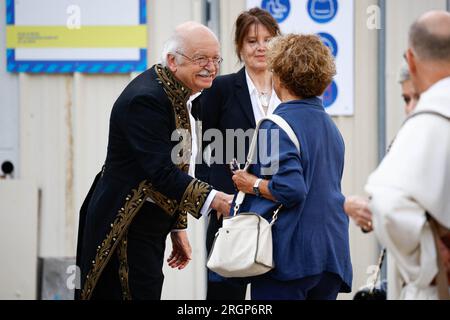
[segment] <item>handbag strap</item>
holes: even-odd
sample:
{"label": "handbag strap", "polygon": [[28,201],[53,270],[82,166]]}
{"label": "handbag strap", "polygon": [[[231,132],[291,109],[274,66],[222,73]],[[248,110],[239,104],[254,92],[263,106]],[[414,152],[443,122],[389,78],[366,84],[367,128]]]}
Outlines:
{"label": "handbag strap", "polygon": [[[288,136],[294,144],[298,152],[300,153],[300,144],[296,135],[290,125],[281,117],[272,113],[271,115],[265,117],[260,120],[257,125],[250,145],[249,152],[247,157],[247,161],[243,170],[247,172],[249,168],[253,161],[256,151],[258,136],[259,129],[262,123],[267,120],[271,121],[278,125],[281,129],[285,131]],[[237,196],[235,202],[234,211],[234,215],[238,214],[239,209],[245,198],[245,192],[240,191]],[[283,205],[280,205],[273,215],[271,225],[275,222],[279,211]]]}
{"label": "handbag strap", "polygon": [[294,144],[298,152],[300,153],[300,144],[298,140],[296,135],[290,125],[281,117],[272,113],[271,115],[265,117],[260,120],[257,125],[250,145],[249,152],[247,157],[247,161],[245,166],[244,171],[248,171],[249,166],[252,164],[256,151],[258,136],[259,129],[262,123],[267,120],[271,121],[278,125],[283,131],[285,131],[288,136]]}
{"label": "handbag strap", "polygon": [[[414,113],[406,118],[403,123],[402,126],[402,127],[410,120],[418,116],[425,115],[433,115],[439,117],[448,121],[450,121],[450,117],[447,116],[440,113],[436,111],[431,111],[424,110],[426,111],[421,111]],[[389,145],[387,149],[388,154],[392,146],[396,139],[396,136],[395,136]]]}

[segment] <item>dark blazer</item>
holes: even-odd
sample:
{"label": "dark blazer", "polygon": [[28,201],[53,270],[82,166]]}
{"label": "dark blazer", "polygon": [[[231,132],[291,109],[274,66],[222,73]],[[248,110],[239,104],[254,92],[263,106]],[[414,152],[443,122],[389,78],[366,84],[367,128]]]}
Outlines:
{"label": "dark blazer", "polygon": [[[205,90],[200,97],[200,103],[201,107],[199,118],[202,122],[202,128],[203,134],[210,129],[218,129],[224,138],[224,142],[222,150],[223,160],[221,163],[213,164],[209,167],[204,164],[197,165],[196,170],[196,177],[211,184],[216,189],[231,194],[235,192],[229,167],[230,161],[239,154],[244,156],[238,161],[243,165],[245,162],[252,135],[249,134],[243,149],[237,150],[238,147],[233,139],[226,139],[226,130],[230,129],[234,130],[241,129],[244,131],[255,128],[256,124],[247,85],[246,78],[245,68],[242,68],[239,72],[227,75],[217,77],[214,81],[213,86],[209,89]],[[234,154],[227,153],[227,143],[234,150]],[[204,149],[210,142],[203,142]],[[217,157],[217,151],[212,155]]]}
{"label": "dark blazer", "polygon": [[[142,73],[127,86],[114,104],[110,119],[109,139],[106,160],[102,172],[97,177],[80,211],[80,217],[77,256],[77,263],[81,269],[81,278],[82,290],[79,297],[89,299],[101,274],[120,242],[125,245],[127,230],[147,199],[151,198],[155,203],[150,205],[155,216],[162,213],[173,217],[174,228],[186,228],[187,212],[199,219],[199,213],[211,189],[209,185],[192,178],[187,174],[189,163],[175,164],[171,156],[172,149],[180,142],[171,140],[172,132],[176,129],[190,129],[189,117],[186,104],[191,92],[180,83],[167,69],[157,65]],[[170,225],[168,230],[161,230],[161,234],[170,232]]]}
{"label": "dark blazer", "polygon": [[262,122],[260,129],[268,132],[267,141],[258,141],[258,145],[265,142],[267,147],[262,149],[272,153],[271,140],[272,130],[279,130],[279,146],[273,150],[276,154],[269,157],[273,163],[278,164],[278,169],[271,174],[261,171],[262,168],[270,169],[270,164],[263,166],[259,163],[250,166],[250,172],[260,178],[269,179],[269,189],[277,202],[247,194],[239,212],[250,212],[261,213],[270,222],[274,211],[281,203],[283,206],[273,227],[273,248],[275,269],[261,277],[271,277],[283,281],[293,280],[328,272],[339,275],[342,280],[341,292],[350,292],[352,283],[352,270],[349,243],[349,220],[343,209],[345,198],[341,191],[341,182],[344,165],[344,142],[338,129],[324,109],[319,97],[279,104],[274,113],[288,122],[298,138],[300,145],[300,155],[288,135],[271,121]]}
{"label": "dark blazer", "polygon": [[[250,97],[246,80],[245,66],[239,72],[227,75],[220,76],[215,79],[212,87],[204,91],[200,97],[200,108],[196,115],[202,122],[202,128],[203,136],[210,129],[218,129],[224,138],[222,149],[212,151],[212,157],[217,156],[221,153],[223,157],[219,163],[214,163],[208,166],[204,163],[196,165],[196,177],[201,180],[207,182],[217,190],[230,194],[234,194],[236,190],[233,183],[229,163],[234,157],[241,156],[238,160],[243,166],[246,159],[250,142],[256,125]],[[217,221],[215,215],[211,215],[208,226],[206,237],[206,245],[208,253],[211,249],[215,234],[221,226],[221,221]],[[239,146],[234,139],[226,135],[226,131],[230,129],[233,130],[242,130],[248,134],[244,144]],[[203,150],[211,143],[203,141]],[[234,151],[227,154],[227,144],[229,149]]]}

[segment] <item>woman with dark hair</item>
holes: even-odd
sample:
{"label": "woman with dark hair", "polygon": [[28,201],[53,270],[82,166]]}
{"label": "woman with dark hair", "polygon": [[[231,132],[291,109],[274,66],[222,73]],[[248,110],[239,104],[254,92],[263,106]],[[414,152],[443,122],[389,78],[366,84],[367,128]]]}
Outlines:
{"label": "woman with dark hair", "polygon": [[[317,36],[291,34],[274,40],[268,51],[268,65],[273,74],[275,90],[282,102],[274,112],[289,124],[299,141],[300,153],[286,132],[273,122],[265,120],[259,128],[268,134],[258,136],[259,149],[270,154],[264,163],[258,158],[256,163],[250,166],[249,172],[237,171],[233,178],[238,189],[247,194],[241,206],[241,212],[256,212],[270,221],[275,210],[282,206],[273,225],[273,252],[275,268],[264,275],[250,279],[252,299],[259,300],[274,299],[295,300],[335,300],[338,292],[351,292],[352,272],[349,247],[348,220],[343,208],[344,197],[340,190],[344,164],[344,142],[338,129],[324,109],[322,100],[319,98],[330,84],[336,72],[332,54]],[[277,142],[277,148],[272,147]]]}
{"label": "woman with dark hair", "polygon": [[[217,159],[216,163],[198,165],[196,175],[200,179],[209,183],[217,190],[229,193],[235,192],[228,163],[235,157],[240,163],[244,163],[248,152],[249,142],[252,132],[247,133],[248,138],[243,144],[235,143],[234,136],[230,138],[225,134],[227,130],[246,132],[255,128],[257,122],[263,117],[273,112],[280,102],[273,88],[272,74],[267,69],[266,55],[267,45],[272,38],[280,34],[280,29],[275,19],[266,11],[259,8],[253,8],[240,14],[236,20],[234,41],[237,57],[244,65],[242,69],[236,73],[217,77],[214,82],[212,88],[204,91],[200,98],[201,104],[201,109],[198,116],[202,123],[203,133],[212,128],[219,130],[224,138],[223,149],[217,150],[212,155]],[[241,300],[245,299],[246,284],[233,283],[225,280],[209,271],[208,279],[207,300],[226,299]],[[215,234],[222,224],[222,216],[211,211],[207,233],[206,246],[209,254]],[[235,154],[227,154],[227,144]],[[217,157],[219,152],[223,157]],[[204,144],[204,148],[208,145]]]}

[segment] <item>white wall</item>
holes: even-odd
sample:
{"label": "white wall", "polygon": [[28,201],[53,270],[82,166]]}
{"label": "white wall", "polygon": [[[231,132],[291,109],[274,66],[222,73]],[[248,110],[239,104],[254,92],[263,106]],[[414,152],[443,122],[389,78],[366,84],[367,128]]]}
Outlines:
{"label": "white wall", "polygon": [[409,26],[423,13],[429,10],[439,9],[440,10],[446,10],[446,0],[433,0],[423,1],[417,0],[413,2],[410,0],[391,0],[387,2],[387,27],[388,27],[386,48],[387,56],[386,92],[387,96],[387,133],[386,137],[387,146],[391,142],[403,122],[405,117],[403,108],[404,104],[401,94],[401,88],[398,82],[398,73],[401,65],[404,60],[403,55],[407,49],[408,41],[408,34]]}
{"label": "white wall", "polygon": [[235,21],[238,16],[242,11],[246,10],[246,0],[235,0],[231,1],[225,0],[220,0],[220,29],[221,49],[224,60],[221,69],[221,74],[226,74],[238,71],[241,67],[241,63],[238,63],[238,58],[236,57],[234,43]]}
{"label": "white wall", "polygon": [[32,183],[16,180],[0,180],[0,193],[1,197],[0,206],[0,213],[2,216],[2,223],[0,223],[0,233],[1,237],[0,252],[1,259],[0,278],[0,300],[6,299],[10,299],[28,300],[36,298],[37,263],[37,220],[38,192],[36,186]]}
{"label": "white wall", "polygon": [[[355,111],[353,117],[339,117],[334,119],[344,137],[346,145],[346,160],[343,183],[343,191],[345,195],[358,194],[364,194],[363,189],[368,175],[376,167],[377,151],[377,65],[377,41],[378,31],[367,29],[367,8],[378,2],[374,0],[356,0],[355,5],[355,84],[354,90],[355,94]],[[349,299],[353,297],[354,292],[367,283],[368,273],[366,273],[368,266],[376,264],[378,252],[376,241],[373,234],[363,234],[359,228],[351,220],[350,235],[350,242],[353,271],[353,292],[348,295],[340,295],[344,299]]]}

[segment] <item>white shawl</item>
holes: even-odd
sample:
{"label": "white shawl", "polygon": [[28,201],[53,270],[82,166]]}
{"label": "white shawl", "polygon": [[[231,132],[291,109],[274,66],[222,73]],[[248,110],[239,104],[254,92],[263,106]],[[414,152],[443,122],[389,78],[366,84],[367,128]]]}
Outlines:
{"label": "white shawl", "polygon": [[[396,292],[395,284],[405,283],[398,299],[437,299],[437,289],[429,285],[437,274],[436,253],[433,237],[425,216],[426,210],[445,226],[450,228],[450,122],[434,115],[420,115],[408,121],[401,129],[389,153],[369,179],[365,189],[371,197],[370,209],[373,213],[375,235],[388,250],[395,264],[397,278],[392,280],[387,284]],[[450,117],[450,77],[437,83],[422,95],[415,112],[428,111],[435,111]]]}

